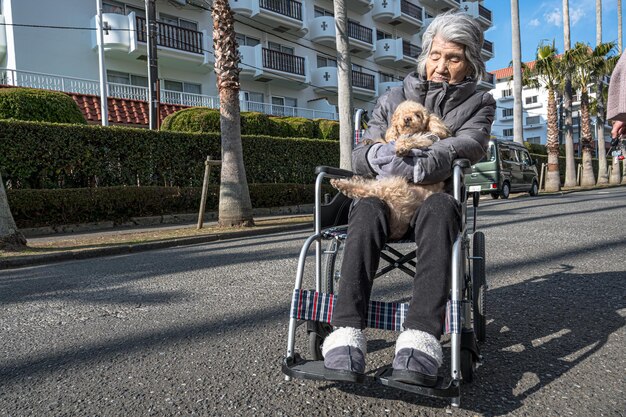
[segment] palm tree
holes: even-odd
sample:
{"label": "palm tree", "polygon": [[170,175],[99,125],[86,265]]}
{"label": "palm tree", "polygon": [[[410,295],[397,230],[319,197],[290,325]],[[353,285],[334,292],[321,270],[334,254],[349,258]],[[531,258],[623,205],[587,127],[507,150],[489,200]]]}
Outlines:
{"label": "palm tree", "polygon": [[[596,82],[597,108],[596,117],[596,136],[598,155],[598,178],[597,185],[606,184],[609,182],[608,176],[606,155],[604,123],[604,97],[603,93],[604,87],[604,82],[603,78],[598,78]],[[596,46],[602,44],[602,0],[596,0]]]}
{"label": "palm tree", "polygon": [[599,44],[594,50],[584,43],[577,42],[574,48],[569,51],[565,54],[564,61],[571,64],[572,80],[576,88],[581,91],[580,105],[581,123],[581,142],[583,157],[583,169],[581,181],[581,186],[591,186],[595,185],[595,178],[592,165],[592,141],[590,111],[589,94],[589,86],[606,76],[610,68],[615,66],[615,57],[607,58],[616,45],[612,42]]}
{"label": "palm tree", "polygon": [[212,8],[215,66],[220,102],[220,124],[222,144],[221,161],[222,159],[219,204],[218,224],[223,227],[236,226],[253,226],[252,208],[243,160],[241,137],[239,98],[240,85],[239,78],[239,56],[235,34],[233,13],[227,0],[214,0]]}
{"label": "palm tree", "polygon": [[547,131],[547,140],[546,145],[548,156],[548,161],[545,185],[545,191],[560,191],[559,156],[558,125],[557,120],[556,93],[561,84],[562,72],[560,61],[554,42],[550,45],[541,43],[537,50],[535,64],[533,68],[525,67],[523,79],[524,84],[534,88],[547,88],[548,96]]}
{"label": "palm tree", "polygon": [[513,77],[514,117],[514,141],[523,144],[523,125],[522,102],[522,73],[521,50],[519,11],[518,0],[511,0],[511,14],[512,36],[512,55]]}
{"label": "palm tree", "polygon": [[[565,178],[564,187],[571,187],[576,186],[576,172],[574,152],[573,139],[572,101],[572,86],[570,72],[564,72],[565,77],[564,82],[563,107],[565,147]],[[564,38],[564,52],[571,49],[570,27],[569,4],[569,0],[563,0],[563,16]]]}
{"label": "palm tree", "polygon": [[7,249],[11,250],[18,249],[26,245],[26,240],[21,232],[17,228],[10,209],[6,192],[1,174],[0,175],[0,250]]}

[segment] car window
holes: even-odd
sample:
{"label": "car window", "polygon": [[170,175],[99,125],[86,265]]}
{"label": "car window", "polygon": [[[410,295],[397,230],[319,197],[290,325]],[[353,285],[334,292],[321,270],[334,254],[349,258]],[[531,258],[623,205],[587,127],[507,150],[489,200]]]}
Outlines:
{"label": "car window", "polygon": [[531,165],[531,159],[529,154],[525,151],[520,151],[521,160],[524,164],[529,165]]}
{"label": "car window", "polygon": [[518,162],[517,161],[516,151],[507,147],[501,146],[500,149],[500,156],[501,160],[506,161]]}
{"label": "car window", "polygon": [[495,161],[495,144],[491,143],[488,148],[485,155],[478,161],[481,162],[488,162]]}

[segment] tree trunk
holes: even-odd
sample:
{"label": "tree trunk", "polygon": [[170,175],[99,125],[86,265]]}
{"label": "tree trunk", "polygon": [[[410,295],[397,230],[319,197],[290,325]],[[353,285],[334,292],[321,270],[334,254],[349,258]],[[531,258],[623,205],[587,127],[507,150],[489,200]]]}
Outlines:
{"label": "tree trunk", "polygon": [[548,111],[547,142],[548,162],[545,186],[545,190],[549,192],[560,191],[559,159],[559,149],[558,134],[557,117],[555,91],[553,89],[549,89],[548,94]]}
{"label": "tree trunk", "polygon": [[[598,176],[597,185],[608,184],[608,178],[605,142],[604,123],[604,99],[603,94],[604,84],[601,76],[597,81],[596,93],[597,97],[596,131],[597,150],[598,160]],[[596,47],[602,43],[602,0],[596,0]]]}
{"label": "tree trunk", "polygon": [[241,226],[254,226],[252,210],[244,164],[241,137],[239,94],[240,87],[239,78],[239,56],[235,39],[234,20],[232,11],[227,0],[214,0],[212,14],[214,25],[213,37],[214,41],[215,69],[220,100],[220,125],[222,145],[221,154],[222,163],[221,170],[218,223],[220,227]]}
{"label": "tree trunk", "polygon": [[615,185],[620,184],[621,180],[620,166],[620,162],[616,157],[612,158],[611,171],[609,178],[609,183]]}
{"label": "tree trunk", "polygon": [[595,178],[592,163],[592,147],[593,147],[590,122],[589,103],[588,91],[583,91],[581,94],[581,103],[580,107],[581,119],[581,129],[582,133],[581,137],[583,168],[581,182],[581,186],[587,187],[591,187],[595,185]]}
{"label": "tree trunk", "polygon": [[353,147],[354,137],[352,107],[353,109],[352,90],[352,75],[351,56],[349,50],[349,40],[347,28],[348,23],[346,5],[346,0],[334,0],[334,10],[336,29],[337,59],[338,95],[338,107],[340,126],[340,168],[344,169],[351,170],[351,155]]}
{"label": "tree trunk", "polygon": [[[573,187],[577,185],[576,180],[576,169],[574,152],[573,135],[572,100],[572,92],[571,75],[568,73],[565,80],[563,99],[564,138],[566,159],[564,187]],[[564,52],[571,49],[569,5],[569,0],[563,0]]]}
{"label": "tree trunk", "polygon": [[512,36],[512,52],[513,74],[513,85],[514,105],[513,120],[514,141],[523,144],[524,140],[523,133],[522,91],[521,47],[519,9],[518,0],[511,0],[511,14]]}
{"label": "tree trunk", "polygon": [[[618,11],[617,15],[618,19],[618,49],[620,53],[623,53],[623,37],[622,28],[623,30],[622,23],[622,0],[617,0],[617,7]],[[621,162],[623,162],[622,176],[621,183],[626,185],[626,158]]]}
{"label": "tree trunk", "polygon": [[27,242],[24,236],[18,229],[13,218],[8,202],[8,200],[4,185],[4,182],[0,174],[0,250],[18,250],[24,248]]}

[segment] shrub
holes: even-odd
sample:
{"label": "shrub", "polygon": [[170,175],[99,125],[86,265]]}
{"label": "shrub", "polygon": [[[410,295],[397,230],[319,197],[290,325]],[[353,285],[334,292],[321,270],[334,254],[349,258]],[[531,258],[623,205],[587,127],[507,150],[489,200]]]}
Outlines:
{"label": "shrub", "polygon": [[284,120],[292,127],[294,134],[289,135],[293,137],[312,138],[318,138],[319,136],[318,126],[317,123],[310,119],[299,117],[288,117]]}
{"label": "shrub", "polygon": [[320,139],[333,140],[339,140],[340,134],[339,123],[338,121],[323,119],[316,119],[318,126],[318,130],[320,134]]}
{"label": "shrub", "polygon": [[268,135],[270,131],[270,123],[269,116],[266,114],[258,112],[241,112],[241,130],[242,134],[249,135]]}
{"label": "shrub", "polygon": [[203,107],[195,107],[181,110],[167,116],[163,121],[160,129],[166,131],[189,132],[220,132],[220,110]]}
{"label": "shrub", "polygon": [[296,136],[295,131],[292,126],[285,118],[273,116],[269,118],[270,124],[270,130],[267,134],[271,136],[284,138],[288,137],[292,137]]}
{"label": "shrub", "polygon": [[69,95],[61,92],[42,90],[27,88],[2,88],[0,91],[0,119],[11,119],[31,121],[39,121],[55,123],[83,124],[87,123],[77,104]]}

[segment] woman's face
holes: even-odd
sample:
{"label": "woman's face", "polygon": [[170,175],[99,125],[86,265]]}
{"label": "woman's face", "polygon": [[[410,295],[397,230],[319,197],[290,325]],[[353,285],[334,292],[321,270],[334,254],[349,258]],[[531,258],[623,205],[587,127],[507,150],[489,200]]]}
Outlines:
{"label": "woman's face", "polygon": [[454,42],[449,42],[445,41],[438,36],[435,36],[432,42],[430,52],[426,61],[426,74],[427,80],[435,82],[446,82],[450,84],[456,84],[461,82],[470,74],[470,66],[465,57],[464,46]]}

